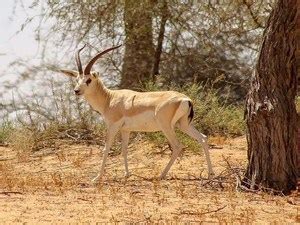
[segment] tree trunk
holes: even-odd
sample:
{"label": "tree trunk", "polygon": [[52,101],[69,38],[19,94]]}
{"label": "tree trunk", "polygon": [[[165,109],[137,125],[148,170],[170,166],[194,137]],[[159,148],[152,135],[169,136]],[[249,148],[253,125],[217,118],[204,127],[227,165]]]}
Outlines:
{"label": "tree trunk", "polygon": [[157,40],[157,44],[154,56],[154,61],[152,75],[152,81],[155,82],[157,74],[158,76],[159,74],[159,67],[163,45],[163,41],[164,39],[166,22],[167,22],[169,14],[168,11],[168,7],[167,2],[168,1],[164,0],[162,4],[161,13],[161,19],[159,32]]}
{"label": "tree trunk", "polygon": [[125,0],[124,16],[125,32],[126,36],[125,45],[125,53],[123,61],[122,75],[120,87],[128,87],[133,88],[142,85],[147,81],[151,80],[152,76],[151,72],[152,72],[154,49],[153,43],[152,24],[152,4],[151,0],[140,1],[132,0]]}
{"label": "tree trunk", "polygon": [[296,57],[297,73],[297,81],[298,97],[300,94],[300,0],[298,0],[297,6],[298,4],[297,12],[298,10],[297,16],[297,20],[296,25],[297,23],[296,30],[296,48]]}
{"label": "tree trunk", "polygon": [[[297,23],[296,30],[296,39],[297,43],[296,50],[296,56],[297,74],[297,91],[298,97],[300,94],[300,0],[298,0],[297,6],[298,4],[297,13],[297,20],[296,25]],[[298,110],[298,124],[297,122],[298,128],[298,137],[297,142],[298,140],[298,174],[298,185],[300,185],[300,113]],[[299,189],[300,191],[300,186]]]}
{"label": "tree trunk", "polygon": [[256,67],[252,78],[250,90],[247,97],[246,106],[247,137],[248,145],[248,165],[243,184],[249,188],[254,189],[261,188],[265,190],[271,189],[287,193],[291,190],[296,188],[297,178],[297,117],[295,105],[295,101],[297,85],[297,80],[296,59],[295,55],[296,49],[296,40],[295,36],[296,26],[297,0],[278,0],[268,20],[264,34],[260,53]]}

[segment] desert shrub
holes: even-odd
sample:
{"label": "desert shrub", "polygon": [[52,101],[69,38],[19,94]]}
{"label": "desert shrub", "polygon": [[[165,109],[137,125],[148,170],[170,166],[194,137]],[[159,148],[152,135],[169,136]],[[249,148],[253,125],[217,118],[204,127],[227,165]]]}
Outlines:
{"label": "desert shrub", "polygon": [[8,138],[11,133],[12,131],[13,133],[13,126],[12,122],[4,121],[6,122],[3,122],[0,126],[0,144],[4,144],[8,142]]}
{"label": "desert shrub", "polygon": [[210,88],[206,89],[206,88],[202,86],[193,85],[187,88],[186,94],[190,95],[194,102],[194,106],[195,114],[194,123],[197,128],[205,133],[213,135],[219,135],[232,136],[240,135],[244,134],[245,128],[245,124],[243,118],[243,106],[230,104],[227,102],[226,97],[220,97],[217,90]]}
{"label": "desert shrub", "polygon": [[29,152],[36,151],[45,147],[55,147],[57,139],[70,140],[74,143],[81,143],[83,142],[88,144],[91,143],[97,144],[101,142],[104,138],[104,133],[105,128],[103,123],[96,124],[92,124],[88,126],[81,124],[83,123],[63,124],[55,122],[52,122],[41,128],[32,129],[32,127],[28,127],[20,126],[12,132],[10,134],[8,138],[9,144],[13,148],[18,151],[22,151]]}
{"label": "desert shrub", "polygon": [[23,162],[27,161],[29,158],[32,151],[36,145],[37,139],[37,137],[33,131],[28,130],[20,128],[19,128],[12,130],[14,131],[9,134],[8,140],[10,147],[12,147],[16,152],[18,161]]}

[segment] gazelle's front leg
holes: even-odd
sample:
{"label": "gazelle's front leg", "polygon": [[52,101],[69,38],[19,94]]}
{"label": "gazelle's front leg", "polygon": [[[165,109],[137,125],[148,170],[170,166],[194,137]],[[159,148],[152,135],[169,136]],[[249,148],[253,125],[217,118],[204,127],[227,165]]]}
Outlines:
{"label": "gazelle's front leg", "polygon": [[127,151],[129,141],[130,133],[131,132],[125,131],[121,131],[122,145],[122,154],[124,158],[125,170],[125,175],[126,177],[130,176],[130,174],[128,168],[128,164],[127,160],[128,150]]}
{"label": "gazelle's front leg", "polygon": [[94,182],[101,178],[104,172],[105,164],[107,159],[108,153],[110,149],[116,135],[119,129],[119,127],[112,126],[114,127],[109,127],[107,133],[105,145],[103,153],[103,158],[100,172],[92,181]]}

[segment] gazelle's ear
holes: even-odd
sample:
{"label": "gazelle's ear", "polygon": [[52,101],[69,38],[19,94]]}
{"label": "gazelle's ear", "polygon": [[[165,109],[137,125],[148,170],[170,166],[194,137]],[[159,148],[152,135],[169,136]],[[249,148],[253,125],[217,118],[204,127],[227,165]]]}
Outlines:
{"label": "gazelle's ear", "polygon": [[68,76],[74,77],[77,77],[78,75],[78,71],[72,70],[68,70],[62,69],[59,71]]}
{"label": "gazelle's ear", "polygon": [[95,78],[99,77],[99,73],[97,72],[91,72],[91,76],[94,78]]}

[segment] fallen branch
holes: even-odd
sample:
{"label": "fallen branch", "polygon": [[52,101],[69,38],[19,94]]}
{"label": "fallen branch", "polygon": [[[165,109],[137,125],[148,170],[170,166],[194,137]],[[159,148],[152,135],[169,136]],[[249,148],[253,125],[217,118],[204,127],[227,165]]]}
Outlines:
{"label": "fallen branch", "polygon": [[0,192],[0,194],[1,194],[5,195],[10,196],[10,194],[18,194],[23,195],[23,193],[16,191],[2,191],[4,192]]}
{"label": "fallen branch", "polygon": [[202,215],[206,214],[213,213],[220,211],[227,207],[227,205],[223,206],[214,210],[210,210],[206,212],[200,212],[186,211],[182,211],[179,213],[173,213],[171,214],[182,215],[182,214],[189,215]]}

